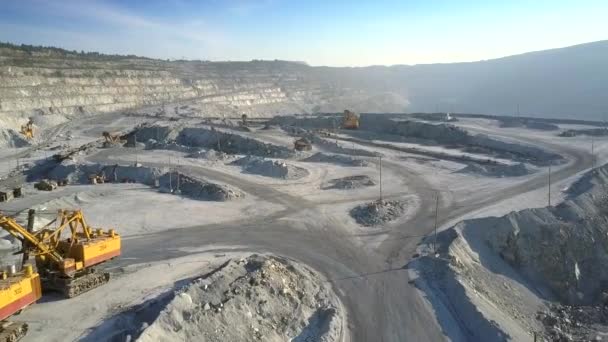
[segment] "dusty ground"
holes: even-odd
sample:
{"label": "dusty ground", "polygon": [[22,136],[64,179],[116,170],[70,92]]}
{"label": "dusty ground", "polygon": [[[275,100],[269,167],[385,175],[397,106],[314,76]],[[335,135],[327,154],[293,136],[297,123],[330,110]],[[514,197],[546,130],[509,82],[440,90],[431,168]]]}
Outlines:
{"label": "dusty ground", "polygon": [[[416,244],[434,229],[436,199],[439,203],[437,224],[442,230],[465,218],[505,214],[512,210],[544,206],[547,200],[547,166],[527,163],[525,167],[533,172],[489,173],[476,169],[460,172],[474,163],[492,162],[516,165],[522,161],[477,152],[471,153],[428,141],[395,141],[393,137],[367,133],[364,128],[358,133],[341,132],[314,145],[312,151],[264,157],[271,161],[251,170],[233,162],[255,153],[290,151],[297,136],[280,127],[265,130],[261,124],[246,132],[236,128],[220,127],[226,140],[216,146],[213,139],[206,141],[179,140],[165,145],[142,144],[137,147],[94,148],[73,157],[76,163],[134,166],[136,162],[143,168],[158,168],[218,184],[225,184],[245,195],[241,198],[225,202],[190,198],[182,194],[163,193],[149,184],[107,184],[98,186],[73,184],[54,192],[39,192],[27,186],[24,198],[0,204],[0,210],[16,215],[32,206],[49,211],[66,206],[82,208],[93,226],[114,226],[125,237],[122,257],[106,265],[117,278],[106,286],[68,301],[49,297],[25,311],[19,318],[30,323],[32,330],[25,340],[73,340],[91,333],[117,314],[164,293],[171,293],[231,257],[232,248],[219,246],[237,246],[237,252],[269,252],[295,260],[320,273],[342,302],[347,318],[345,340],[432,341],[463,336],[462,325],[449,323],[449,312],[437,306],[430,293],[419,290],[410,280],[416,277],[403,268],[416,252]],[[566,196],[563,191],[585,170],[591,166],[588,137],[556,138],[553,131],[534,131],[524,128],[501,128],[493,121],[481,119],[462,119],[457,124],[467,130],[483,133],[516,145],[529,145],[563,156],[564,161],[552,166],[551,201],[556,204]],[[79,119],[50,128],[30,147],[3,149],[0,154],[0,172],[7,175],[23,164],[39,162],[62,150],[98,140],[103,130],[130,131],[141,123],[156,124],[159,119],[143,116],[127,117],[117,113]],[[373,227],[362,227],[348,213],[353,207],[379,199],[380,162],[382,166],[383,197],[388,201],[405,200],[407,204],[403,213],[394,220],[383,222]],[[367,176],[366,186],[327,188],[334,180],[354,176]],[[211,131],[199,118],[178,120],[179,126],[196,128],[194,132]],[[597,162],[608,159],[608,139],[596,138]],[[535,315],[534,300],[521,299],[522,307]],[[81,316],[87,316],[68,330],[68,323]],[[111,339],[98,330],[94,340]],[[168,330],[163,324],[156,324],[154,329]],[[530,338],[530,332],[522,331],[520,337]],[[230,151],[223,143],[235,142]]]}

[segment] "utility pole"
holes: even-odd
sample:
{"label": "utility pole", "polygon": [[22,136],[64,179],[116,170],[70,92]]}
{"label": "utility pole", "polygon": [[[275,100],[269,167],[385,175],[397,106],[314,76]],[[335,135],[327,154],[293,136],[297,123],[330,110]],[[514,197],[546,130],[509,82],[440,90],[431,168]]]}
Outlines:
{"label": "utility pole", "polygon": [[[35,209],[29,209],[28,214],[27,230],[28,232],[33,233],[34,229],[35,217]],[[22,247],[24,252],[23,253],[22,265],[26,265],[25,264],[29,259],[29,242],[27,241],[23,241],[23,245]]]}
{"label": "utility pole", "polygon": [[551,206],[551,164],[549,164],[548,175],[548,206]]}
{"label": "utility pole", "polygon": [[593,135],[591,136],[592,140],[591,145],[592,163],[592,174],[595,170],[596,162],[596,160],[594,152],[594,137]]}
{"label": "utility pole", "polygon": [[434,229],[434,244],[433,242],[434,249],[434,253],[436,256],[437,252],[437,234],[438,216],[439,196],[439,191],[436,191],[436,203],[435,210]]}
{"label": "utility pole", "polygon": [[169,179],[170,193],[173,193],[172,182],[172,173],[171,162],[171,158],[169,155]]}
{"label": "utility pole", "polygon": [[380,200],[381,202],[383,198],[382,179],[382,156],[379,156],[379,182],[380,196]]}

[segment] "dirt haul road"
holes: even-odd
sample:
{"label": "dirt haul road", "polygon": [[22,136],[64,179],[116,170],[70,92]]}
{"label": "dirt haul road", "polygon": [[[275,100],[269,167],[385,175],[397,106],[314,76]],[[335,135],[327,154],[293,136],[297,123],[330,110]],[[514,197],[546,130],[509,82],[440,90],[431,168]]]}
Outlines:
{"label": "dirt haul road", "polygon": [[[186,255],[186,247],[200,247],[213,244],[246,246],[246,250],[271,252],[298,259],[325,274],[332,282],[347,309],[352,341],[438,341],[444,338],[433,314],[416,289],[411,285],[404,267],[410,260],[421,237],[432,232],[434,220],[435,191],[419,174],[400,165],[382,164],[399,172],[410,189],[419,195],[421,200],[418,212],[408,221],[388,233],[383,243],[377,249],[362,248],[358,238],[337,227],[324,216],[321,203],[315,203],[277,191],[271,188],[206,168],[180,166],[176,168],[187,173],[193,173],[230,184],[271,202],[283,204],[286,208],[278,213],[256,220],[244,220],[213,225],[207,225],[143,235],[125,241],[124,257],[119,261],[120,265],[168,259]],[[546,187],[547,183],[546,175],[541,173],[522,183],[495,193],[484,193],[465,201],[456,201],[447,205],[440,201],[440,209],[444,214],[439,221],[439,225],[485,207],[498,203],[515,195]],[[550,147],[569,159],[569,163],[554,172],[552,179],[557,182],[590,167],[592,158],[588,153],[562,146],[554,145]],[[113,164],[107,157],[112,151],[105,151],[91,157],[91,161]],[[167,166],[159,163],[148,166]]]}

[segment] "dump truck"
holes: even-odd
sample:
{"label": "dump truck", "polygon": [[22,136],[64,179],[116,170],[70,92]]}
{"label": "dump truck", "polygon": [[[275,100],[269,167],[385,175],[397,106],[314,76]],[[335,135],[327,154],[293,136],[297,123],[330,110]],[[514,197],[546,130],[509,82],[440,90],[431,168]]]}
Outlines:
{"label": "dump truck", "polygon": [[34,186],[37,190],[44,191],[51,191],[57,188],[58,186],[57,182],[50,180],[44,179],[34,184]]}
{"label": "dump truck", "polygon": [[349,110],[344,110],[343,121],[343,128],[348,129],[358,129],[359,127],[359,115]]}
{"label": "dump truck", "polygon": [[[121,254],[121,237],[112,229],[106,230],[93,228],[86,223],[82,211],[78,210],[59,210],[57,217],[43,227],[34,232],[21,226],[13,218],[0,214],[0,227],[22,242],[23,254],[35,256],[35,264],[40,276],[43,291],[58,291],[68,298],[73,297],[109,282],[110,273],[98,272],[95,267],[116,257]],[[27,226],[33,228],[33,222]]]}
{"label": "dump truck", "polygon": [[24,135],[27,139],[32,139],[34,136],[33,124],[33,120],[30,118],[26,124],[21,126],[20,133]]}
{"label": "dump truck", "polygon": [[42,295],[41,288],[41,282],[39,274],[35,272],[31,264],[27,264],[19,271],[13,266],[7,271],[0,272],[0,342],[14,342],[19,340],[27,333],[28,327],[27,323],[8,321],[7,319],[40,299]]}
{"label": "dump truck", "polygon": [[300,138],[294,142],[294,149],[298,151],[309,151],[312,149],[312,145],[310,141],[308,139],[304,138]]}
{"label": "dump truck", "polygon": [[111,133],[107,131],[103,131],[105,132],[102,132],[102,135],[105,140],[103,144],[104,147],[112,147],[117,145],[121,145],[125,143],[126,143],[121,134],[122,133]]}

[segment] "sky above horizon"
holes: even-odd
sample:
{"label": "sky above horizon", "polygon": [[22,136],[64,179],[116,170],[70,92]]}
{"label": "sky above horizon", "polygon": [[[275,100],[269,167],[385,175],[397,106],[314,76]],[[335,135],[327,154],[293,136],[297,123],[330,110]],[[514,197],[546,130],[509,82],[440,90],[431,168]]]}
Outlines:
{"label": "sky above horizon", "polygon": [[121,0],[0,0],[0,41],[7,42],[61,47],[66,49],[137,55],[156,58],[218,60],[280,59],[306,62],[311,65],[348,66],[441,63],[483,60],[521,53],[608,39],[608,0],[562,0],[461,0],[425,0],[330,1],[316,0],[300,1],[278,0]]}

